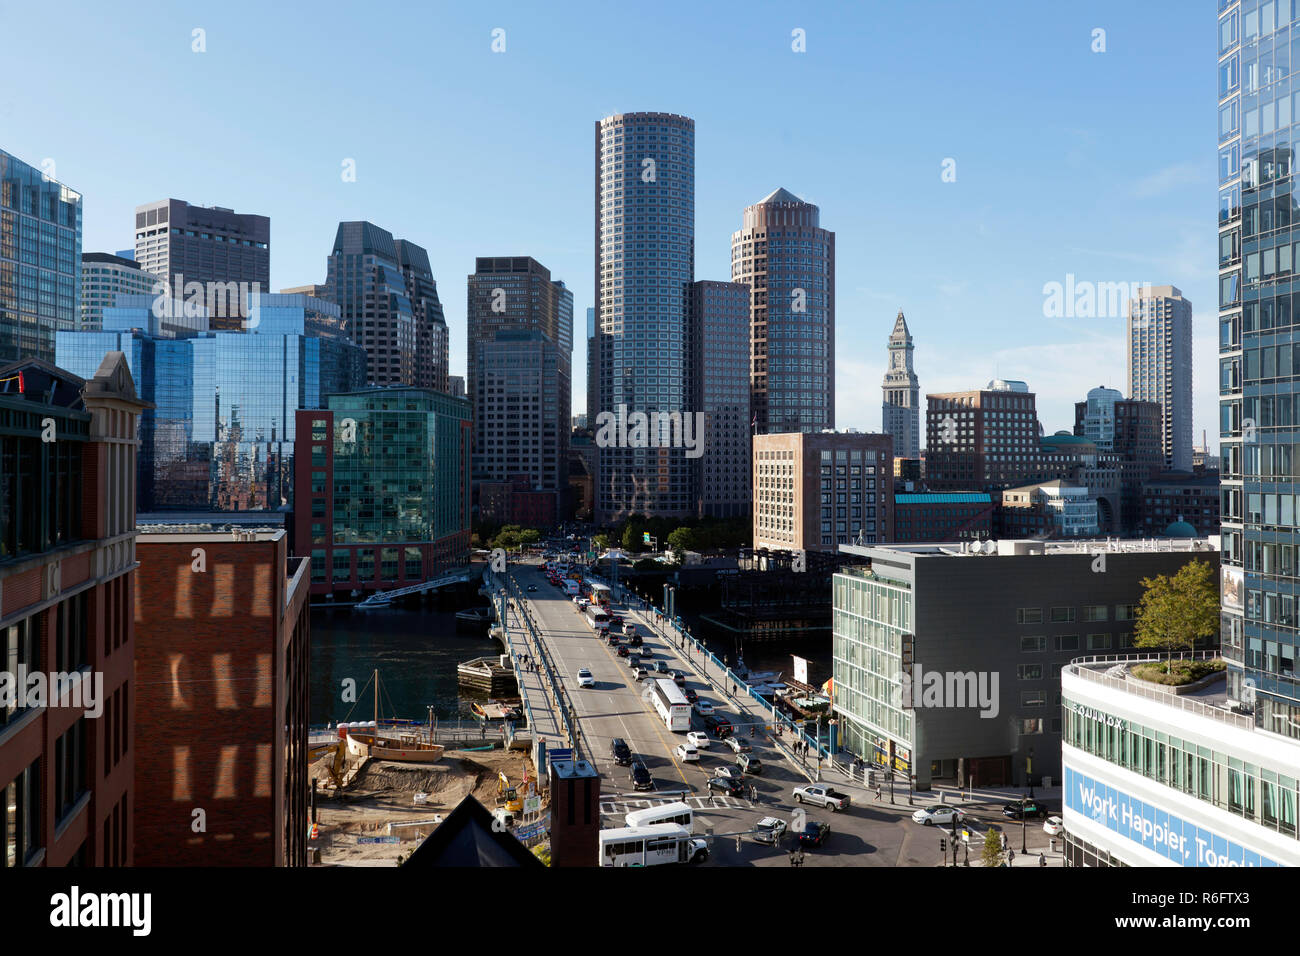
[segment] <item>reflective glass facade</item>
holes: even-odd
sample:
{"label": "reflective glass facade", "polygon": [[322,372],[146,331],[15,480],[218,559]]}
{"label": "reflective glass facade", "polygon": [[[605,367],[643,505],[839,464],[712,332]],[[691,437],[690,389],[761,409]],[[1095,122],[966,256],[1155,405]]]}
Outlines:
{"label": "reflective glass facade", "polygon": [[1300,739],[1300,687],[1295,666],[1300,640],[1295,604],[1300,584],[1294,555],[1300,542],[1295,503],[1300,479],[1300,342],[1295,323],[1300,311],[1300,284],[1295,280],[1300,228],[1294,177],[1296,120],[1300,117],[1300,6],[1292,0],[1221,1],[1218,22],[1219,76],[1219,265],[1221,497],[1224,589],[1221,641],[1229,666],[1229,693],[1252,706],[1259,728]]}
{"label": "reflective glass facade", "polygon": [[0,365],[30,357],[53,363],[55,332],[77,328],[81,275],[82,211],[81,195],[0,149]]}

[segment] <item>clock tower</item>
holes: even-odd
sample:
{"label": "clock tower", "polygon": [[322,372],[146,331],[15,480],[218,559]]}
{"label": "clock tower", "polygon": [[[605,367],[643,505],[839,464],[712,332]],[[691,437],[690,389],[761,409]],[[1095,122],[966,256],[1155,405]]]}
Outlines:
{"label": "clock tower", "polygon": [[913,368],[913,342],[901,308],[888,342],[889,361],[883,382],[882,431],[894,437],[894,459],[915,459],[920,457],[919,413],[919,383]]}

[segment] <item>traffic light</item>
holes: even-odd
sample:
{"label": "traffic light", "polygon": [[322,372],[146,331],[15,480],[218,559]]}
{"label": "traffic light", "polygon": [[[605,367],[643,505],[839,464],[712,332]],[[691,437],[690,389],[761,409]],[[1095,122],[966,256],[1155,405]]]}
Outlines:
{"label": "traffic light", "polygon": [[941,852],[946,854],[947,844],[946,839],[941,838],[940,843],[940,848]]}

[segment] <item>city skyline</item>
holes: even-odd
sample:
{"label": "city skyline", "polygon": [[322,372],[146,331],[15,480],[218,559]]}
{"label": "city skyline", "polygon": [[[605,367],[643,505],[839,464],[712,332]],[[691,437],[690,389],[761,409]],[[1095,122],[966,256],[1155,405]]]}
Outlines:
{"label": "city skyline", "polygon": [[[1044,284],[1134,281],[1177,285],[1197,305],[1194,440],[1213,425],[1211,250],[1198,217],[1184,211],[1215,175],[1194,133],[1209,118],[1184,90],[1204,81],[1182,50],[1204,49],[1212,42],[1193,20],[1101,3],[1085,15],[1055,10],[1015,29],[1021,72],[1046,76],[1034,91],[995,76],[969,90],[956,79],[1007,44],[998,27],[955,5],[930,37],[940,66],[917,72],[908,53],[906,11],[820,16],[764,9],[739,28],[731,17],[726,46],[751,45],[770,76],[763,105],[735,107],[713,61],[724,11],[707,15],[702,29],[679,35],[669,18],[651,21],[627,71],[595,86],[557,51],[603,37],[579,4],[548,18],[525,9],[503,11],[491,22],[463,10],[447,10],[436,26],[449,73],[479,87],[471,98],[421,81],[439,125],[471,129],[461,150],[413,151],[378,134],[329,133],[324,142],[267,144],[275,120],[241,109],[258,94],[240,71],[258,63],[291,20],[287,12],[263,11],[265,32],[251,35],[234,27],[245,10],[238,4],[199,23],[170,12],[126,31],[114,18],[91,13],[71,25],[73,44],[84,30],[125,52],[104,65],[105,89],[145,47],[187,78],[184,92],[160,91],[159,112],[166,116],[199,105],[231,129],[232,147],[224,156],[169,156],[114,128],[111,109],[88,114],[72,135],[44,114],[60,100],[61,79],[0,111],[10,151],[39,168],[46,157],[56,162],[56,178],[86,196],[83,249],[116,250],[131,244],[125,224],[136,206],[164,194],[266,215],[276,224],[271,290],[321,281],[319,251],[340,221],[369,218],[427,247],[448,315],[452,374],[464,374],[466,331],[462,300],[447,283],[473,271],[473,258],[502,249],[538,257],[574,291],[576,310],[593,306],[590,237],[573,214],[592,200],[588,123],[611,114],[649,109],[691,116],[697,123],[696,277],[727,279],[730,236],[745,206],[780,184],[820,208],[838,244],[836,402],[839,427],[879,430],[880,342],[901,305],[912,323],[925,388],[940,392],[975,387],[992,378],[1023,378],[1038,393],[1046,430],[1069,428],[1073,403],[1098,383],[1124,388],[1124,315],[1044,320]],[[861,106],[864,123],[832,122],[841,104],[821,91],[826,80],[875,84],[906,71],[917,81],[890,105]],[[1144,115],[1089,107],[1140,82],[1146,115],[1162,113],[1167,132],[1159,157],[1120,148],[1147,126]],[[527,75],[538,97],[566,105],[531,113],[506,105],[485,126],[479,111]],[[307,110],[335,90],[328,78],[289,81],[278,92],[279,111]],[[1115,243],[1137,211],[1167,223],[1159,244]],[[992,132],[967,116],[989,96],[1012,96],[1016,105]],[[393,52],[394,70],[403,78],[423,32],[414,28]],[[515,148],[493,148],[500,141],[533,137],[547,146],[520,162]],[[574,410],[584,407],[586,355],[574,354]],[[759,160],[749,149],[750,126],[764,117],[770,130]],[[334,49],[333,33],[295,25],[295,37]],[[1132,40],[1159,29],[1171,46],[1157,51]],[[873,148],[875,128],[897,126],[890,150]],[[1020,134],[1037,147],[1028,153],[1008,153],[1004,142]],[[1091,30],[1107,29],[1106,52],[1093,52]],[[505,51],[493,54],[493,28],[505,29]],[[194,29],[205,30],[206,52],[192,52]],[[1064,203],[1069,215],[1044,217],[1034,212]],[[806,52],[792,50],[794,29],[806,32]],[[345,110],[359,95],[344,89],[334,108]],[[689,62],[697,73],[678,76],[672,65]],[[383,110],[392,119],[407,108],[405,101]],[[229,160],[246,148],[257,161]],[[358,43],[374,28],[356,23]],[[942,179],[951,158],[956,181]]]}

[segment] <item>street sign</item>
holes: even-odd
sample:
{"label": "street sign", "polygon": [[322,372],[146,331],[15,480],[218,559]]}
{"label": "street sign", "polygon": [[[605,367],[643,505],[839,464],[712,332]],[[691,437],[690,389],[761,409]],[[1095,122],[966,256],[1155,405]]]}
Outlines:
{"label": "street sign", "polygon": [[548,759],[553,762],[559,760],[569,760],[573,759],[573,750],[570,748],[556,748],[547,751]]}

